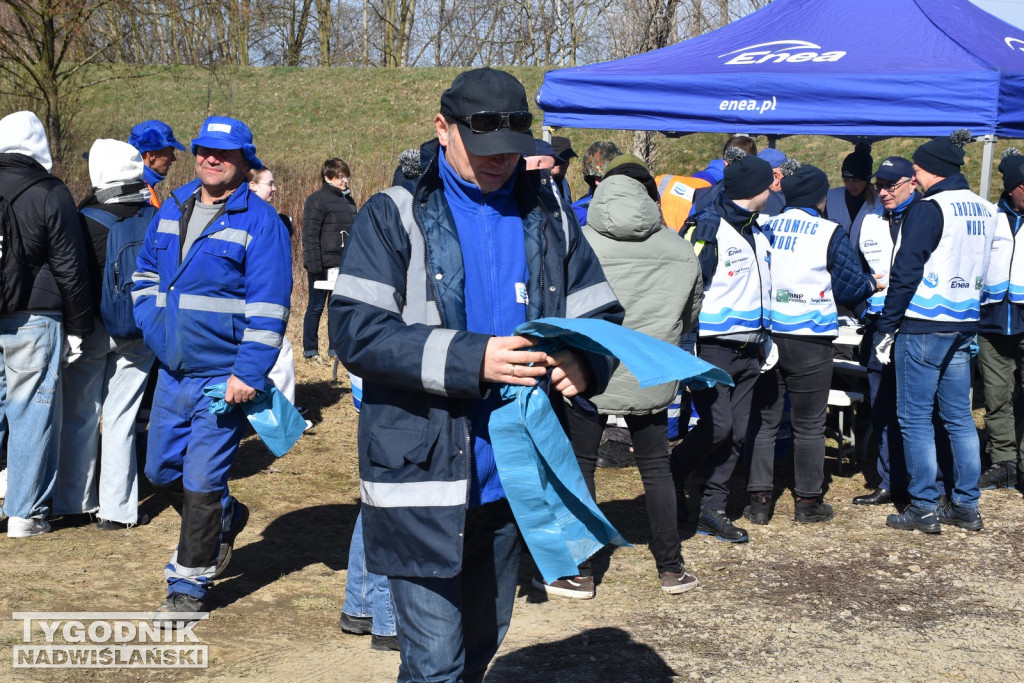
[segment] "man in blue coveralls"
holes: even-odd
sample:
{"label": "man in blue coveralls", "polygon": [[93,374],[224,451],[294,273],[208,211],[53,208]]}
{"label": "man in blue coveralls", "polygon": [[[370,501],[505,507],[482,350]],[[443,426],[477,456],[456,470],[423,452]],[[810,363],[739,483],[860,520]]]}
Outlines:
{"label": "man in blue coveralls", "polygon": [[178,547],[165,568],[168,596],[157,612],[178,613],[201,612],[212,581],[226,568],[234,540],[248,520],[248,509],[228,494],[227,477],[247,421],[242,409],[234,408],[223,414],[212,414],[205,388],[223,383],[226,402],[233,406],[251,400],[266,387],[267,376],[278,356],[289,313],[292,282],[289,235],[276,210],[248,190],[247,171],[262,168],[248,126],[236,119],[212,116],[205,121],[191,146],[198,178],[174,191],[151,222],[138,261],[133,290],[135,319],[159,362],[159,376],[150,421],[146,475],[182,517]]}

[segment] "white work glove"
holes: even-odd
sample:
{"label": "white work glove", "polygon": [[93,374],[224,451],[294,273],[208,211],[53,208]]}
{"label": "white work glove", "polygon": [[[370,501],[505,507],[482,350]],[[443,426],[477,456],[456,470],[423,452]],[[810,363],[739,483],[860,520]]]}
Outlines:
{"label": "white work glove", "polygon": [[83,338],[76,335],[69,334],[65,336],[64,353],[64,365],[70,365],[80,358],[82,354]]}
{"label": "white work glove", "polygon": [[762,374],[771,370],[777,363],[779,359],[779,353],[777,345],[775,345],[770,336],[763,344],[765,359],[761,364],[760,371]]}
{"label": "white work glove", "polygon": [[886,333],[879,341],[877,332],[874,342],[876,340],[874,351],[877,360],[883,365],[888,365],[891,361],[891,351],[894,341],[894,335]]}

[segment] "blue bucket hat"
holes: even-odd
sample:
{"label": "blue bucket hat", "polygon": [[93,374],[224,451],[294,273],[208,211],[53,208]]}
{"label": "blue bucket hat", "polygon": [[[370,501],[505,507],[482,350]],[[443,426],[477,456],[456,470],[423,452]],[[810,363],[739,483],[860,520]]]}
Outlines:
{"label": "blue bucket hat", "polygon": [[252,134],[249,128],[241,121],[230,117],[212,116],[203,121],[196,138],[191,141],[191,153],[195,156],[198,146],[206,147],[212,149],[229,150],[240,149],[252,170],[261,170],[264,166],[261,160],[256,156],[255,147],[252,141]]}
{"label": "blue bucket hat", "polygon": [[185,151],[185,147],[175,138],[171,126],[159,120],[146,120],[133,127],[127,142],[134,147],[141,153],[160,150],[170,147]]}

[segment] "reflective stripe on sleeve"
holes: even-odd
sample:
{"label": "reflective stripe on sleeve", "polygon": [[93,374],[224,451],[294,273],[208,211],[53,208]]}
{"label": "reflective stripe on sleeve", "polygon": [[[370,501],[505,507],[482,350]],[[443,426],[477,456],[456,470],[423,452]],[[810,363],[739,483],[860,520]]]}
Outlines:
{"label": "reflective stripe on sleeve", "polygon": [[421,364],[421,379],[424,389],[431,392],[446,395],[444,380],[448,349],[456,333],[454,330],[439,328],[431,331],[424,345]]}
{"label": "reflective stripe on sleeve", "polygon": [[396,300],[396,291],[394,287],[375,281],[346,274],[340,274],[336,281],[333,294],[371,305],[395,314],[400,313]]}
{"label": "reflective stripe on sleeve", "polygon": [[250,328],[244,330],[241,341],[242,343],[251,342],[257,342],[275,348],[281,348],[283,341],[283,335],[267,330],[261,330]]}
{"label": "reflective stripe on sleeve", "polygon": [[566,318],[577,318],[582,317],[588,313],[615,302],[617,298],[609,284],[603,281],[568,295],[566,305]]}
{"label": "reflective stripe on sleeve", "polygon": [[286,306],[263,302],[245,303],[245,317],[262,317],[288,321],[291,310]]}

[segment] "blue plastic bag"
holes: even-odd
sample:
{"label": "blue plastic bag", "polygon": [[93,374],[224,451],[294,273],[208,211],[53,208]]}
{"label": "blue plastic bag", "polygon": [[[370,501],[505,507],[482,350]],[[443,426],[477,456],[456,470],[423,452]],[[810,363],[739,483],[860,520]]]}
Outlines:
{"label": "blue plastic bag", "polygon": [[[237,404],[243,411],[259,437],[276,457],[281,457],[287,453],[298,440],[306,429],[306,421],[291,402],[275,387],[271,386],[267,391],[258,392],[252,401]],[[211,397],[210,412],[216,414],[225,414],[235,407],[225,401],[226,382],[204,387],[204,394]]]}

